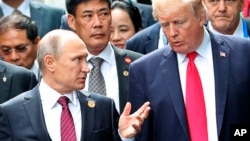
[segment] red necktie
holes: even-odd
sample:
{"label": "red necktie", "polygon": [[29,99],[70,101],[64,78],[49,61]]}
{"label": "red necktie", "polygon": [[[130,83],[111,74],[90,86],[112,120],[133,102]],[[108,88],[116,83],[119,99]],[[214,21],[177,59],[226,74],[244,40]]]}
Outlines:
{"label": "red necktie", "polygon": [[189,60],[187,68],[186,83],[186,108],[187,118],[188,122],[191,141],[208,141],[207,123],[206,116],[206,111],[204,99],[202,84],[200,78],[199,73],[194,62],[195,57],[197,56],[197,52],[193,52],[186,55],[188,56]]}
{"label": "red necktie", "polygon": [[68,105],[69,99],[65,96],[61,96],[58,101],[58,103],[62,106],[61,121],[61,141],[76,141],[76,136],[74,124],[72,116],[68,107]]}

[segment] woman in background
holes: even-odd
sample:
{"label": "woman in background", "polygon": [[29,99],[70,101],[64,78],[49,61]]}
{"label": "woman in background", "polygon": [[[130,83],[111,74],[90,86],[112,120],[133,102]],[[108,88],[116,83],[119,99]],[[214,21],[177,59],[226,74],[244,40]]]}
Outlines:
{"label": "woman in background", "polygon": [[112,23],[111,26],[111,33],[110,40],[113,45],[120,48],[125,48],[126,41],[137,32],[142,29],[141,17],[138,8],[134,6],[130,3],[123,1],[114,1],[111,6]]}

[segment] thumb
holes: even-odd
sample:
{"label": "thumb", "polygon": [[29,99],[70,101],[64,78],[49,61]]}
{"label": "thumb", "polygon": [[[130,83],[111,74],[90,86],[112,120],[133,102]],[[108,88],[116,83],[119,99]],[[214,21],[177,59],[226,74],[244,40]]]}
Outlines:
{"label": "thumb", "polygon": [[125,116],[129,116],[131,109],[131,103],[129,102],[127,102],[121,115]]}

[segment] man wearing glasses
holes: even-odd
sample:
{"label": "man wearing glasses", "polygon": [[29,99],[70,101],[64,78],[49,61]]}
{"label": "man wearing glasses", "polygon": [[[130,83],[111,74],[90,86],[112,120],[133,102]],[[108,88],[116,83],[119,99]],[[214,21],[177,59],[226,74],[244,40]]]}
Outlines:
{"label": "man wearing glasses", "polygon": [[40,74],[39,72],[39,68],[37,62],[35,61],[36,59],[37,45],[40,39],[38,35],[38,30],[37,26],[34,21],[30,20],[32,19],[22,14],[18,11],[14,11],[11,15],[4,17],[0,20],[0,55],[3,60],[10,63],[30,69],[31,71],[35,73],[37,79],[39,79]]}

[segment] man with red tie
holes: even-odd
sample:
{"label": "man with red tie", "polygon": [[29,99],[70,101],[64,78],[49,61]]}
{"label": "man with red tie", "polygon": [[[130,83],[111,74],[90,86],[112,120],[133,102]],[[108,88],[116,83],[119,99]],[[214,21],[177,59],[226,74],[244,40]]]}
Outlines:
{"label": "man with red tie", "polygon": [[[133,106],[133,111],[142,105],[145,101],[150,101],[151,109],[148,119],[146,119],[138,136],[138,141],[230,141],[230,128],[234,125],[246,125],[250,124],[250,107],[249,103],[250,99],[250,40],[245,38],[213,34],[203,26],[206,21],[206,11],[201,0],[153,0],[152,3],[154,16],[158,21],[167,37],[168,43],[167,47],[158,50],[141,57],[130,65],[129,76],[129,100]],[[230,1],[223,1],[229,3]]]}

